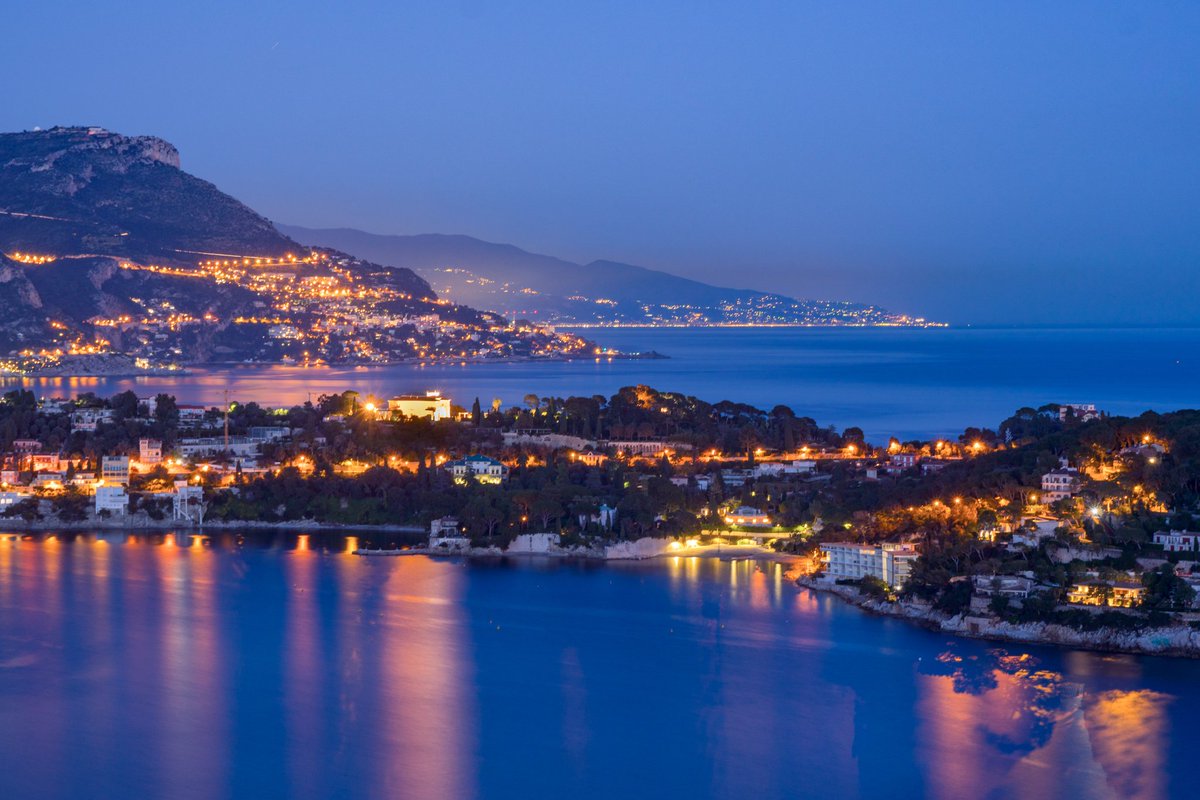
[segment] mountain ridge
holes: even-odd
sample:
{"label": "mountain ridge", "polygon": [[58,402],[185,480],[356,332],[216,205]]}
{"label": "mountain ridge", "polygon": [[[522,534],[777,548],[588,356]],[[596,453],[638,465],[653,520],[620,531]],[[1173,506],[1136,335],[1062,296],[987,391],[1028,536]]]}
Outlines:
{"label": "mountain ridge", "polygon": [[126,136],[100,128],[58,127],[0,135],[0,354],[0,373],[26,374],[63,369],[62,358],[118,355],[147,365],[147,369],[176,369],[182,364],[212,361],[370,364],[414,360],[428,362],[493,358],[566,358],[595,349],[583,338],[510,322],[496,314],[440,300],[426,281],[407,268],[383,266],[330,248],[307,248],[277,230],[270,220],[208,182],[182,170],[178,149],[153,136]]}
{"label": "mountain ridge", "polygon": [[423,276],[441,294],[463,303],[491,307],[504,314],[565,324],[927,324],[923,319],[893,314],[873,305],[843,301],[799,300],[778,293],[718,286],[665,271],[601,258],[584,264],[527,250],[508,243],[494,243],[464,234],[376,234],[353,228],[311,228],[278,223],[279,231],[306,244],[333,247],[374,261],[408,268]]}

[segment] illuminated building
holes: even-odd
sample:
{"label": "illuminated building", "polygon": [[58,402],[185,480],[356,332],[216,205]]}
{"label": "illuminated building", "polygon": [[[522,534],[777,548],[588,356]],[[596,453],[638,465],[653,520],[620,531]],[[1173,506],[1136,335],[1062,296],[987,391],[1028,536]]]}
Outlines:
{"label": "illuminated building", "polygon": [[1060,459],[1060,467],[1042,475],[1041,479],[1042,497],[1042,502],[1048,504],[1071,497],[1080,490],[1080,474],[1077,469],[1070,467],[1066,459]]}
{"label": "illuminated building", "polygon": [[1074,604],[1130,608],[1140,605],[1146,589],[1140,584],[1126,582],[1108,583],[1101,581],[1088,581],[1072,586],[1067,595],[1068,602]]}
{"label": "illuminated building", "polygon": [[402,395],[394,397],[388,400],[388,411],[391,416],[399,415],[404,417],[427,418],[435,421],[449,418],[451,414],[451,400],[447,397],[443,397],[439,391],[428,391],[423,395]]}
{"label": "illuminated building", "polygon": [[726,524],[731,526],[750,527],[770,527],[772,523],[770,517],[759,509],[747,506],[742,506],[725,516]]}
{"label": "illuminated building", "polygon": [[871,545],[848,542],[832,542],[819,545],[826,560],[826,573],[830,578],[860,580],[867,576],[872,576],[897,589],[902,587],[908,578],[913,564],[919,556],[915,547],[908,544],[885,543],[878,545]]}
{"label": "illuminated building", "polygon": [[143,438],[139,440],[139,460],[142,465],[149,466],[153,466],[162,462],[162,441],[155,439]]}
{"label": "illuminated building", "polygon": [[101,464],[101,480],[106,484],[128,485],[130,476],[130,459],[126,456],[103,456]]}
{"label": "illuminated building", "polygon": [[471,480],[481,483],[490,484],[498,484],[506,480],[508,473],[508,468],[496,459],[481,455],[473,455],[465,458],[447,463],[444,467],[450,471],[456,483],[464,484]]}

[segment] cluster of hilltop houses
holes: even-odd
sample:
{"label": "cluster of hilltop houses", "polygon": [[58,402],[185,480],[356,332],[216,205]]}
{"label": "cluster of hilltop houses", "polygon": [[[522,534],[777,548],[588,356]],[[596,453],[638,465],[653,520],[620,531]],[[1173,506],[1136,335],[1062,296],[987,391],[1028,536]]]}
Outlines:
{"label": "cluster of hilltop houses", "polygon": [[[33,440],[16,440],[11,451],[0,457],[0,511],[26,499],[44,493],[72,489],[92,495],[94,512],[100,516],[122,515],[128,512],[130,501],[128,489],[132,475],[150,470],[165,464],[162,441],[144,437],[139,442],[138,456],[103,455],[97,464],[91,464],[81,459],[69,459],[60,454],[43,452],[40,442]],[[202,488],[189,482],[183,462],[179,461],[171,464],[175,480],[170,491],[175,519],[191,520],[196,514],[196,504],[202,502]]]}

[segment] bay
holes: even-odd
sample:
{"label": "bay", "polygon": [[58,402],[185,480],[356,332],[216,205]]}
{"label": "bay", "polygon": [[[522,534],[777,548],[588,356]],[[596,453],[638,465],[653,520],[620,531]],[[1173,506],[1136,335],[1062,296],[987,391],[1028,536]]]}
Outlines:
{"label": "bay", "polygon": [[777,564],[682,557],[623,565],[524,560],[365,559],[349,555],[353,538],[285,535],[252,539],[108,535],[0,537],[0,786],[5,797],[276,798],[936,797],[1113,798],[1192,797],[1200,694],[1195,662],[955,640],[896,620],[868,616],[834,599],[794,587]]}
{"label": "bay", "polygon": [[665,360],[615,360],[422,366],[352,367],[255,366],[198,368],[189,376],[135,378],[7,379],[0,386],[27,386],[42,396],[73,395],[89,390],[105,396],[130,388],[144,396],[163,391],[175,394],[181,402],[218,405],[226,398],[283,406],[324,394],[351,389],[380,396],[439,389],[467,408],[477,396],[485,406],[496,396],[506,404],[520,404],[525,396],[610,395],[621,387],[640,383],[694,395],[711,402],[730,399],[768,409],[782,403],[824,425],[862,427],[872,441],[957,435],[967,426],[993,427],[1018,408],[1054,402],[1090,402],[1111,413],[1127,415],[1195,407],[1200,397],[1200,328],[964,328],[936,329],[878,328],[685,328],[681,329],[588,329],[580,332],[604,346],[627,351],[657,351],[671,357]]}

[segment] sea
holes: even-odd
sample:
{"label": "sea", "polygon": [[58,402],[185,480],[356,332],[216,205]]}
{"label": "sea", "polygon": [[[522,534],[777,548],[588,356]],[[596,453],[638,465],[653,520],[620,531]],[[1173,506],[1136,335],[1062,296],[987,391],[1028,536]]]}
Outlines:
{"label": "sea", "polygon": [[0,796],[17,800],[295,798],[299,800],[539,798],[946,798],[1194,798],[1200,698],[1197,662],[954,639],[796,587],[776,562],[687,557],[610,564],[529,558],[478,560],[357,557],[354,537],[278,533],[256,537],[104,534],[0,536]]}
{"label": "sea", "polygon": [[688,393],[710,402],[732,400],[767,409],[783,404],[825,426],[862,428],[870,441],[954,436],[969,426],[994,427],[1020,407],[1057,403],[1092,403],[1111,414],[1136,415],[1148,410],[1167,411],[1200,406],[1200,328],[602,328],[577,331],[602,346],[626,352],[658,352],[669,358],[637,360],[599,358],[583,361],[379,367],[225,366],[195,369],[185,377],[0,379],[0,389],[24,385],[43,396],[66,396],[88,391],[107,396],[130,388],[143,396],[168,391],[185,403],[220,404],[225,399],[286,406],[347,389],[382,396],[439,389],[466,408],[478,397],[486,408],[495,397],[507,405],[522,403],[525,396],[611,395],[623,386],[646,384],[661,390]]}

